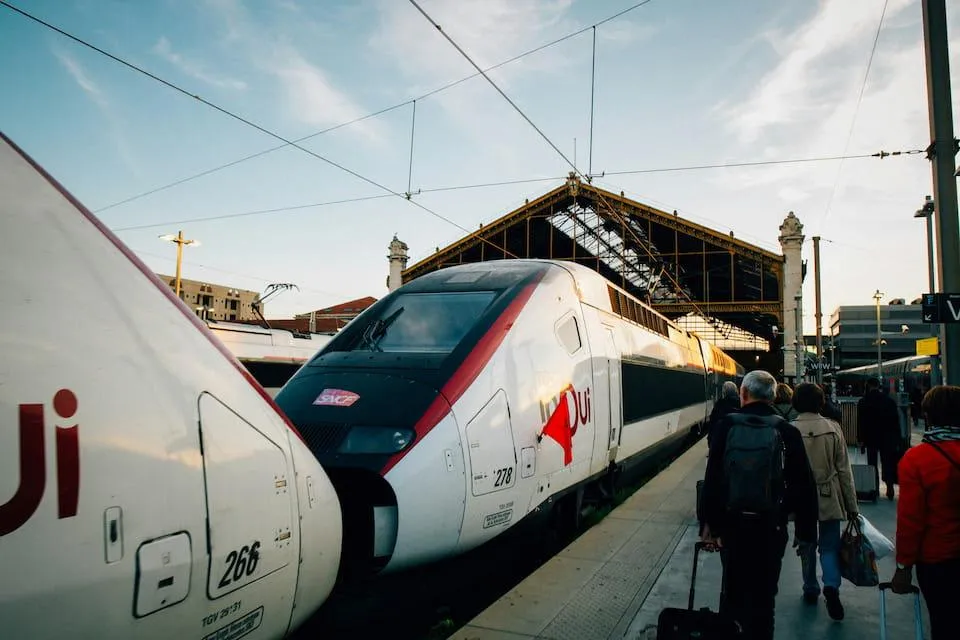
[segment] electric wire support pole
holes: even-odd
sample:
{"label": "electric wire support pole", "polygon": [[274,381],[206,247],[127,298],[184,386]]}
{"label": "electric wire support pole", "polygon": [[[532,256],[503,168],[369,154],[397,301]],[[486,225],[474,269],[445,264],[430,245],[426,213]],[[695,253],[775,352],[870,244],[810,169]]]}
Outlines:
{"label": "electric wire support pole", "polygon": [[814,255],[815,295],[816,335],[816,348],[817,364],[816,379],[818,384],[823,384],[823,360],[822,331],[821,327],[822,321],[821,299],[820,254],[820,236],[813,237]]}
{"label": "electric wire support pole", "polygon": [[176,273],[175,278],[175,294],[180,299],[181,285],[182,250],[184,245],[199,245],[198,241],[190,239],[184,239],[182,230],[175,236],[169,234],[160,236],[160,239],[172,242],[177,244]]}
{"label": "electric wire support pole", "polygon": [[[929,123],[932,142],[927,153],[932,165],[937,231],[937,253],[940,293],[960,293],[960,222],[958,218],[955,156],[957,149],[953,131],[948,42],[945,0],[922,0],[924,47],[927,76]],[[960,323],[947,323],[941,326],[941,348],[944,384],[960,384]]]}

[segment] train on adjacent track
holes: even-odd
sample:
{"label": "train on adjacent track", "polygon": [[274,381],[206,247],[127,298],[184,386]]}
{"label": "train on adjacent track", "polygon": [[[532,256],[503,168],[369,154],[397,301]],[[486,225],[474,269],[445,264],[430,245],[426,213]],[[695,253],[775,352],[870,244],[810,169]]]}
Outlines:
{"label": "train on adjacent track", "polygon": [[651,465],[705,423],[724,380],[740,381],[745,370],[725,352],[683,329],[587,267],[570,262],[538,260],[502,260],[449,267],[420,277],[382,298],[342,330],[286,383],[275,398],[330,476],[340,497],[344,530],[341,572],[391,572],[454,556],[481,545],[524,520],[550,511],[578,514],[583,500],[593,493],[607,493],[619,475]]}
{"label": "train on adjacent track", "polygon": [[880,368],[875,364],[865,365],[838,371],[833,378],[837,394],[845,396],[864,396],[867,379],[883,377],[885,391],[892,394],[905,393],[911,396],[924,393],[931,388],[932,368],[934,366],[933,357],[926,355],[910,356],[883,361]]}
{"label": "train on adjacent track", "polygon": [[285,329],[276,329],[257,325],[216,321],[211,320],[206,322],[208,328],[232,353],[271,396],[275,396],[284,383],[306,362],[331,340],[331,335],[315,333],[301,334]]}

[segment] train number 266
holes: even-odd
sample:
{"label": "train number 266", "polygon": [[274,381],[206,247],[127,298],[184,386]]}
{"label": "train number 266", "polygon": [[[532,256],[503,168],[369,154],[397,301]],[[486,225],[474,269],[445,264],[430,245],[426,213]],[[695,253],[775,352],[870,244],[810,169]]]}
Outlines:
{"label": "train number 266", "polygon": [[234,550],[230,551],[226,559],[226,570],[218,585],[221,588],[227,587],[231,582],[239,581],[245,576],[251,576],[256,570],[259,560],[260,541],[254,541],[251,546],[244,545],[240,550]]}

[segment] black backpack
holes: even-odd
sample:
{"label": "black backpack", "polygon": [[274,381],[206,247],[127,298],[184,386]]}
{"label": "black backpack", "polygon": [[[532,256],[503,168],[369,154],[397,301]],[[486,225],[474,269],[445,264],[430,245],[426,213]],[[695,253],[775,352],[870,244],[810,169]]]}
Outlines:
{"label": "black backpack", "polygon": [[727,434],[724,458],[724,473],[727,489],[727,511],[740,514],[775,516],[779,512],[785,491],[784,469],[785,449],[779,426],[781,419],[777,416],[766,417],[740,413],[727,416],[732,423]]}

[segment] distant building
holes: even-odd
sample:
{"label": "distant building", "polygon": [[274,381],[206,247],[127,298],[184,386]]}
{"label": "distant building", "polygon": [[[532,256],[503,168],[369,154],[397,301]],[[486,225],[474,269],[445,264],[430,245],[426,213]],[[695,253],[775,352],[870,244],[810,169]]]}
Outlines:
{"label": "distant building", "polygon": [[[350,321],[376,302],[377,298],[367,296],[315,311],[296,315],[294,319],[296,330],[304,332],[323,333],[329,333],[338,331]],[[277,321],[271,320],[271,325],[281,328],[288,328],[276,323]]]}
{"label": "distant building", "polygon": [[[253,309],[253,304],[260,301],[260,292],[232,288],[222,285],[180,278],[181,286],[180,297],[199,317],[210,320],[233,321],[239,322],[256,320],[257,316]],[[174,276],[155,274],[175,290],[176,281]]]}
{"label": "distant building", "polygon": [[[837,368],[843,369],[877,363],[877,309],[876,305],[839,306],[833,313],[830,320],[830,334],[823,337],[825,359],[829,362],[831,341],[836,350],[835,359]],[[893,299],[890,304],[880,306],[881,356],[883,361],[915,355],[916,351],[916,340],[937,335],[938,325],[922,323],[920,299],[906,305],[904,299]]]}

